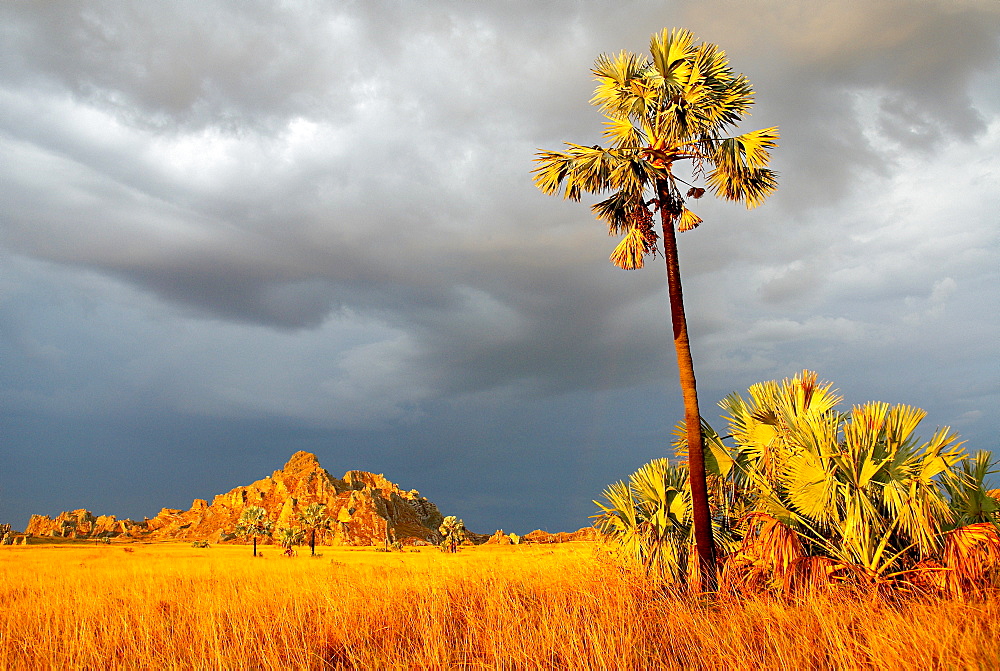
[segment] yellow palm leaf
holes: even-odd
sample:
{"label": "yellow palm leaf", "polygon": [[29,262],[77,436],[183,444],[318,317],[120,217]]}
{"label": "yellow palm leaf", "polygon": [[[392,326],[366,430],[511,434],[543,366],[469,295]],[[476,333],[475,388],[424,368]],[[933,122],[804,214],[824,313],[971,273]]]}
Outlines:
{"label": "yellow palm leaf", "polygon": [[995,525],[985,522],[965,526],[948,532],[943,555],[945,567],[949,569],[948,583],[953,592],[960,593],[971,587],[985,586],[987,576],[1000,565],[1000,535]]}
{"label": "yellow palm leaf", "polygon": [[611,262],[618,267],[625,270],[641,269],[644,265],[645,245],[644,238],[638,228],[633,227],[619,243],[609,257]]}
{"label": "yellow palm leaf", "polygon": [[682,211],[678,219],[677,227],[679,232],[684,232],[692,230],[704,221],[697,215],[685,207],[682,207]]}

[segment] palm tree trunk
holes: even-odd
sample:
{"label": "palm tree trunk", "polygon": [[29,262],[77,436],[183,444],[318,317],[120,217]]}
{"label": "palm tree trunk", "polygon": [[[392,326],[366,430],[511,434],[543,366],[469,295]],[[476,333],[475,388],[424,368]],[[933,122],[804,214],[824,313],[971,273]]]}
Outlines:
{"label": "palm tree trunk", "polygon": [[674,339],[680,383],[683,395],[688,447],[688,461],[694,531],[703,591],[714,591],[716,587],[716,562],[708,494],[700,416],[695,378],[685,316],[674,222],[680,213],[680,206],[672,195],[668,183],[664,180],[658,180],[657,189],[660,207],[664,252]]}
{"label": "palm tree trunk", "polygon": [[316,528],[311,528],[310,543],[311,556],[315,556],[315,542]]}
{"label": "palm tree trunk", "polygon": [[253,537],[253,556],[256,557],[257,555],[257,538],[255,534]]}

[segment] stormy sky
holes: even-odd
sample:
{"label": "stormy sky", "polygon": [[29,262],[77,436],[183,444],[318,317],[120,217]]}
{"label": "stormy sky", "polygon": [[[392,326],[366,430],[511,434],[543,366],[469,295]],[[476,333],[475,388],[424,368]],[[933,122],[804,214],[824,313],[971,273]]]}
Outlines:
{"label": "stormy sky", "polygon": [[140,519],[259,480],[304,448],[336,476],[350,469],[372,470],[425,495],[476,531],[570,530],[585,525],[603,488],[654,457],[669,454],[670,429],[682,417],[662,266],[626,273],[606,261],[615,244],[584,204],[543,196],[530,182],[534,152],[601,141],[590,68],[599,53],[647,50],[650,34],[676,25],[722,47],[755,87],[758,102],[744,129],[780,126],[780,190],[759,209],[701,199],[702,227],[680,236],[681,262],[703,413],[719,427],[717,403],[725,394],[809,368],[836,385],[850,405],[874,399],[926,408],[921,436],[949,424],[975,449],[1000,450],[1000,226],[1000,4],[989,0],[686,2],[198,2],[19,2],[0,6],[0,519],[22,529],[29,515],[79,508]]}

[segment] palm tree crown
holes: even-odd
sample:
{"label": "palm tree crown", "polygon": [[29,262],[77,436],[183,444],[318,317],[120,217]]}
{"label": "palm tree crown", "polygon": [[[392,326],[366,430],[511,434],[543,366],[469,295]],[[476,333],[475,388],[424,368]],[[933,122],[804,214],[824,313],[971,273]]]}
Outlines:
{"label": "palm tree crown", "polygon": [[264,508],[257,506],[249,506],[243,510],[236,527],[235,531],[237,535],[252,537],[253,543],[253,555],[257,556],[257,537],[270,535],[273,527],[273,523],[267,519],[267,512]]}
{"label": "palm tree crown", "polygon": [[326,509],[326,504],[315,502],[305,508],[299,515],[299,521],[304,527],[310,531],[310,547],[311,555],[315,555],[315,547],[316,531],[321,530],[330,529],[330,519]]}
{"label": "palm tree crown", "polygon": [[690,184],[675,174],[675,163],[690,161],[692,179],[703,180],[708,189],[723,199],[745,203],[749,209],[758,206],[777,186],[777,174],[767,167],[779,133],[774,127],[729,136],[753,105],[753,89],[744,74],[734,74],[725,53],[712,43],[695,44],[692,32],[678,29],[653,35],[650,42],[651,60],[623,50],[617,55],[600,55],[592,70],[598,82],[592,101],[606,117],[604,135],[610,146],[568,144],[565,151],[539,151],[533,180],[541,191],[578,201],[583,192],[611,195],[591,207],[599,219],[606,223],[610,234],[625,236],[610,258],[614,264],[624,269],[642,268],[645,255],[657,253],[657,235],[652,227],[651,205],[661,210],[680,231],[692,230],[703,220],[686,207],[686,198],[699,199],[707,189]]}
{"label": "palm tree crown", "polygon": [[237,530],[240,535],[264,535],[270,532],[272,524],[267,518],[267,512],[264,508],[257,506],[249,506],[243,510],[238,522]]}

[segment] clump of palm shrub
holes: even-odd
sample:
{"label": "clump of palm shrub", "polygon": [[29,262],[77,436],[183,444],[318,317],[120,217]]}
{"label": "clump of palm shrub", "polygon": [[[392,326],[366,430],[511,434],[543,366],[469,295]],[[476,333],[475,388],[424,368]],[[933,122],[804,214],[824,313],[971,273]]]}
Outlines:
{"label": "clump of palm shrub", "polygon": [[[995,584],[1000,574],[1000,505],[983,484],[994,465],[987,450],[970,455],[949,427],[937,429],[927,441],[915,434],[926,413],[912,406],[871,402],[840,411],[841,396],[807,370],[797,377],[752,385],[746,398],[734,393],[720,402],[728,429],[724,437],[703,422],[706,467],[709,474],[713,530],[718,547],[720,588],[733,591],[791,591],[829,585],[838,582],[960,594]],[[607,487],[596,519],[612,550],[666,581],[680,585],[700,585],[699,564],[694,555],[690,489],[685,461],[687,446],[685,429],[679,426],[674,445],[678,463],[659,458],[643,466],[627,480]]]}
{"label": "clump of palm shrub", "polygon": [[457,551],[458,546],[466,540],[467,536],[467,531],[463,521],[455,516],[446,516],[439,528],[439,532],[442,538],[441,545],[442,551],[453,553]]}

